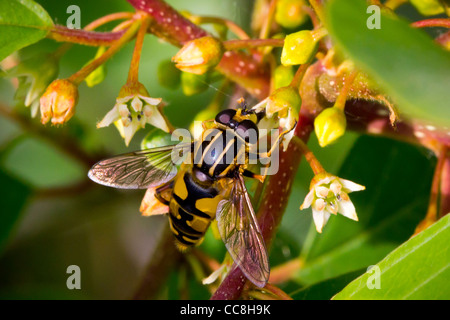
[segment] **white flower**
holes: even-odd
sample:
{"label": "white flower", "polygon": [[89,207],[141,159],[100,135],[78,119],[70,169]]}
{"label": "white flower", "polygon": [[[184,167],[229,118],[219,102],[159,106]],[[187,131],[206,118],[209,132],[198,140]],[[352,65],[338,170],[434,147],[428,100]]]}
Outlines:
{"label": "white flower", "polygon": [[301,210],[307,208],[312,207],[314,222],[316,226],[316,230],[321,233],[324,225],[326,224],[331,214],[335,214],[339,213],[353,220],[358,221],[358,219],[355,208],[348,195],[348,193],[355,191],[360,191],[365,189],[365,187],[350,181],[325,173],[326,174],[320,174],[315,176],[311,184],[310,192],[306,196],[304,201],[300,208]]}
{"label": "white flower", "polygon": [[139,84],[140,85],[131,87],[127,85],[123,87],[118,97],[114,106],[97,125],[97,128],[105,127],[113,123],[116,125],[127,146],[136,132],[141,128],[145,128],[146,122],[169,133],[169,128],[167,123],[159,108],[162,100],[161,98],[151,98],[143,86]]}

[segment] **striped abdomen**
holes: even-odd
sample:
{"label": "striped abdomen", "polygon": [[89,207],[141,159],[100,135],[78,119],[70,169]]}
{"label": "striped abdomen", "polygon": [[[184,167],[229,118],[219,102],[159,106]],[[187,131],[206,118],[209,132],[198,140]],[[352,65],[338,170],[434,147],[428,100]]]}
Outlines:
{"label": "striped abdomen", "polygon": [[171,229],[174,234],[177,241],[178,248],[182,250],[200,243],[210,224],[215,217],[218,202],[223,199],[218,190],[214,185],[214,180],[204,174],[194,167],[193,169],[179,174],[175,181],[174,185],[172,198],[170,202],[169,219]]}

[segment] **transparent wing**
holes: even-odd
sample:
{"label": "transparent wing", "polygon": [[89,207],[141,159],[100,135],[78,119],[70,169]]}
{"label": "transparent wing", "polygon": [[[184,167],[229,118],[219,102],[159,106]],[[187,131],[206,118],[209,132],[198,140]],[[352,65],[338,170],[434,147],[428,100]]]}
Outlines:
{"label": "transparent wing", "polygon": [[143,189],[158,186],[172,179],[177,173],[177,166],[187,154],[191,152],[191,143],[184,143],[182,144],[172,145],[124,154],[100,161],[91,168],[88,174],[89,178],[98,183],[104,185],[118,188],[131,189]]}
{"label": "transparent wing", "polygon": [[235,262],[240,268],[249,280],[259,287],[263,287],[267,282],[269,275],[269,264],[267,252],[261,232],[258,226],[254,211],[243,180],[241,175],[235,181],[231,194],[230,199],[220,201],[217,210],[216,218],[221,236],[230,254]]}

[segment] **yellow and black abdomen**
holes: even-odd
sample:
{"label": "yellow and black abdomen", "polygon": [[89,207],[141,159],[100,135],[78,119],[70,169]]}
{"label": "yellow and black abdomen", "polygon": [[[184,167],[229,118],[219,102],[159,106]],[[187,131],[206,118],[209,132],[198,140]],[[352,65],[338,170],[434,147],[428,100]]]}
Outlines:
{"label": "yellow and black abdomen", "polygon": [[192,246],[200,244],[210,224],[215,217],[216,211],[219,201],[223,199],[219,191],[215,186],[214,180],[194,167],[179,174],[174,183],[172,198],[169,205],[169,220],[171,229],[175,236],[177,245],[180,250],[184,250]]}

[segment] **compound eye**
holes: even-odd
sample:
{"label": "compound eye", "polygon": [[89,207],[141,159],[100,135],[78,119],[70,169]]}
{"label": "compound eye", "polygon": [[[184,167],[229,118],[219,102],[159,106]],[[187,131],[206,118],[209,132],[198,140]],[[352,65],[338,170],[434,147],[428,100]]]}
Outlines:
{"label": "compound eye", "polygon": [[236,131],[235,129],[236,133],[237,134],[247,142],[253,144],[257,143],[259,136],[259,135],[258,129],[255,123],[250,120],[244,120],[237,126]]}
{"label": "compound eye", "polygon": [[235,115],[236,114],[236,110],[230,109],[226,109],[228,110],[224,110],[218,113],[215,119],[215,121],[224,125],[228,125]]}

